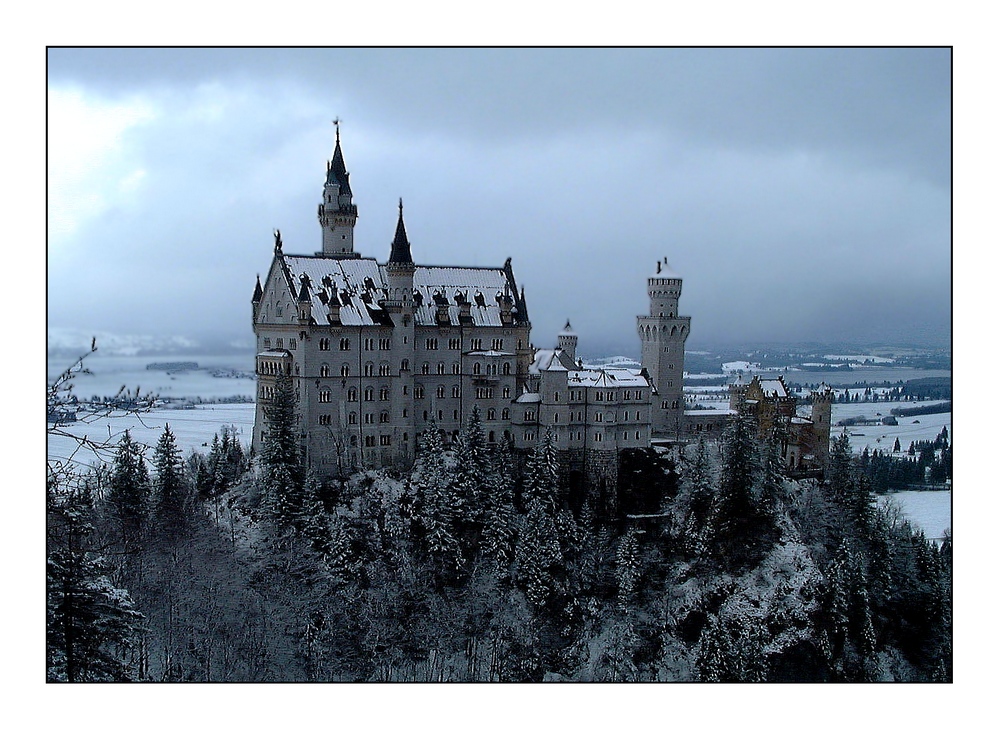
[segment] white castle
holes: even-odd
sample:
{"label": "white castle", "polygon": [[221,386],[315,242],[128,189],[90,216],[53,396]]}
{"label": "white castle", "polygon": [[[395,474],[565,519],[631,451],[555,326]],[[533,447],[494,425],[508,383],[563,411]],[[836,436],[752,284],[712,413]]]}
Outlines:
{"label": "white castle", "polygon": [[655,436],[676,442],[697,431],[721,431],[719,417],[686,423],[683,396],[684,345],[690,331],[690,318],[677,314],[683,280],[662,260],[647,280],[650,313],[636,318],[642,347],[641,369],[583,367],[576,354],[578,339],[567,320],[554,349],[535,349],[530,343],[531,328],[524,289],[518,290],[510,258],[497,268],[419,265],[414,262],[404,224],[402,200],[388,260],[384,264],[354,251],[354,230],[357,213],[337,129],[335,150],[328,166],[318,217],[322,231],[322,250],[312,255],[287,254],[276,231],[273,261],[263,284],[258,277],[252,300],[258,384],[253,446],[259,450],[269,431],[265,414],[279,370],[292,377],[297,397],[302,451],[307,467],[323,475],[363,467],[407,468],[413,463],[418,435],[433,423],[453,441],[477,408],[489,444],[508,437],[516,450],[532,449],[550,428],[556,448],[571,470],[593,482],[615,483],[620,451],[649,447]]}

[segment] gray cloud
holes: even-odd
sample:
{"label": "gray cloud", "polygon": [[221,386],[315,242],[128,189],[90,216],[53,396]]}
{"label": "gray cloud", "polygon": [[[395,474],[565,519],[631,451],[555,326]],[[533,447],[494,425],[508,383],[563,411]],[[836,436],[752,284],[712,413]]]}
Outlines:
{"label": "gray cloud", "polygon": [[[418,262],[498,265],[512,255],[519,281],[527,287],[537,345],[547,345],[569,315],[586,353],[637,352],[633,317],[645,309],[644,277],[664,254],[686,279],[681,311],[694,317],[692,342],[946,339],[950,333],[950,53],[946,50],[315,50],[52,50],[49,57],[50,92],[77,92],[95,106],[146,102],[155,113],[117,136],[114,155],[99,155],[92,175],[81,175],[67,194],[100,193],[101,204],[49,248],[49,324],[127,332],[249,337],[249,300],[255,273],[264,274],[270,261],[271,228],[281,227],[287,251],[312,252],[320,246],[315,210],[332,141],[331,117],[342,115],[344,148],[360,213],[355,246],[367,256],[387,257],[399,195],[405,199],[407,226]],[[135,185],[109,185],[140,170]]]}

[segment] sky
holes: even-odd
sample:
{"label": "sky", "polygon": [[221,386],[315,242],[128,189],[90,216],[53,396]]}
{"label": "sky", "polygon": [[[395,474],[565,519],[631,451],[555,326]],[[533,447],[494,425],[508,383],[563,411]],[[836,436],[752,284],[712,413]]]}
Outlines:
{"label": "sky", "polygon": [[644,282],[664,256],[685,281],[679,313],[693,317],[688,349],[731,343],[834,342],[947,345],[951,335],[951,50],[942,49],[50,49],[48,53],[48,214],[47,281],[49,343],[97,333],[164,338],[211,347],[252,346],[250,302],[256,276],[267,274],[277,227],[288,253],[313,253],[322,247],[316,212],[339,116],[342,145],[359,214],[354,249],[384,261],[389,255],[400,197],[416,263],[501,266],[508,255],[527,296],[536,347],[551,347],[567,318],[579,334],[582,355],[639,354],[634,317],[649,311]]}

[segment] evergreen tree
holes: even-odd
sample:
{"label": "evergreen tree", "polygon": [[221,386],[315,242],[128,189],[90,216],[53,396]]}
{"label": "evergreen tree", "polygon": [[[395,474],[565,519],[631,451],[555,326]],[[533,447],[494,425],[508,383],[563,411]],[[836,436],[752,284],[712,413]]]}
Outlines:
{"label": "evergreen tree", "polygon": [[155,482],[157,527],[168,540],[176,539],[187,529],[192,512],[191,496],[188,482],[185,475],[182,458],[173,433],[167,424],[154,450],[153,462],[156,473]]}
{"label": "evergreen tree", "polygon": [[46,649],[48,681],[127,681],[136,677],[132,659],[142,617],[135,609],[127,592],[114,586],[107,575],[105,565],[94,546],[93,501],[89,485],[73,485],[49,479],[47,483],[47,592]]}
{"label": "evergreen tree", "polygon": [[687,513],[685,518],[682,539],[685,551],[692,556],[701,555],[712,538],[710,516],[715,493],[712,484],[712,477],[705,439],[699,439],[696,449],[694,461],[690,465],[686,480],[688,487]]}
{"label": "evergreen tree", "polygon": [[125,552],[129,553],[137,548],[145,529],[150,507],[151,484],[141,445],[133,441],[127,429],[118,444],[108,486],[106,499],[112,518],[118,527],[122,546]]}
{"label": "evergreen tree", "polygon": [[509,438],[505,435],[498,448],[494,451],[492,465],[487,482],[489,493],[482,537],[482,549],[485,556],[493,561],[498,570],[502,572],[506,571],[514,557],[517,515],[514,503],[514,472],[513,457]]}
{"label": "evergreen tree", "polygon": [[486,439],[481,423],[479,408],[474,407],[469,420],[462,432],[455,452],[456,462],[456,482],[465,508],[463,520],[466,524],[480,522],[486,503],[486,486],[489,469]]}
{"label": "evergreen tree", "polygon": [[761,537],[761,531],[764,526],[759,500],[754,491],[760,468],[755,440],[755,427],[752,419],[743,414],[732,419],[725,432],[723,443],[723,460],[718,491],[713,508],[712,523],[720,556],[732,565],[759,557],[758,551],[754,549]]}
{"label": "evergreen tree", "polygon": [[422,453],[411,477],[418,490],[415,508],[416,518],[423,528],[424,542],[428,553],[431,557],[439,580],[448,581],[453,580],[465,562],[459,537],[459,522],[465,505],[452,473],[445,463],[443,441],[436,422],[432,420],[422,439]]}

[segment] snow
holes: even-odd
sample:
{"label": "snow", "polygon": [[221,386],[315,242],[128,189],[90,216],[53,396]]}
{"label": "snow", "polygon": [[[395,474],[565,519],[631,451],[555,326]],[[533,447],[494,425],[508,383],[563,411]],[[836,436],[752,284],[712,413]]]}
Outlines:
{"label": "snow", "polygon": [[[169,424],[179,447],[185,455],[192,450],[206,451],[214,436],[224,426],[233,427],[240,441],[247,447],[251,439],[256,405],[250,404],[222,404],[201,406],[191,409],[179,409],[159,408],[147,413],[137,415],[115,412],[108,418],[103,418],[89,423],[79,422],[67,424],[60,428],[78,437],[86,437],[90,440],[98,443],[110,440],[115,445],[127,428],[133,440],[151,447],[155,445],[162,433],[165,424]],[[50,434],[47,438],[48,458],[64,461],[70,458],[76,447],[76,442],[71,438]],[[81,464],[92,463],[95,459],[89,451],[80,451],[75,458]]]}
{"label": "snow", "polygon": [[847,361],[858,363],[874,363],[883,364],[896,362],[894,358],[870,355],[825,355],[822,357],[826,360]]}
{"label": "snow", "polygon": [[[950,438],[952,433],[952,412],[935,414],[922,414],[914,416],[897,416],[898,426],[876,425],[866,426],[858,425],[846,427],[853,451],[858,454],[867,446],[870,451],[877,449],[885,451],[892,449],[895,439],[899,439],[903,452],[907,449],[911,441],[933,441],[940,433],[943,427],[947,427]],[[834,425],[844,419],[855,417],[862,417],[875,419],[890,415],[892,409],[932,405],[945,402],[939,401],[857,403],[832,405],[832,421]],[[845,427],[833,425],[831,431],[831,438],[838,436],[844,431]]]}
{"label": "snow", "polygon": [[941,539],[945,530],[952,530],[952,491],[903,491],[877,497],[880,506],[893,502],[899,505],[906,518],[913,524],[923,530],[926,536],[931,539]]}

